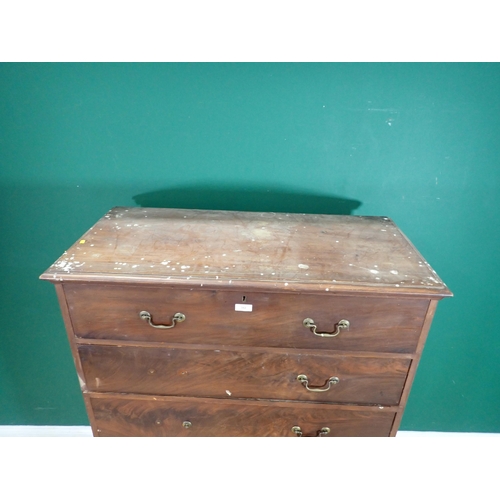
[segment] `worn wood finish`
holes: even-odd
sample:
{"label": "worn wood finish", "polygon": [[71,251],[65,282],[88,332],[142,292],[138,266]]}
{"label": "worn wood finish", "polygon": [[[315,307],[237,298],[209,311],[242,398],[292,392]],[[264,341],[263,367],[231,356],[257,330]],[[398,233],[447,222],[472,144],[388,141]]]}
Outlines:
{"label": "worn wood finish", "polygon": [[[207,290],[180,290],[162,287],[111,286],[80,284],[64,284],[66,295],[76,335],[83,338],[110,338],[120,340],[139,340],[181,342],[201,344],[224,344],[257,346],[409,353],[415,351],[428,303],[427,299],[412,299],[364,298],[333,296],[268,293],[253,293]],[[344,318],[350,322],[349,330],[342,331],[336,338],[325,338],[314,335],[303,323],[304,318],[313,318],[320,331],[333,331],[336,324]],[[144,310],[150,312],[155,323],[170,324],[175,313],[181,312],[186,315],[186,320],[167,330],[153,328],[139,317],[139,313]],[[235,311],[235,304],[252,305],[252,312]]]}
{"label": "worn wood finish", "polygon": [[167,283],[227,286],[239,283],[259,283],[280,289],[311,289],[320,292],[359,289],[365,293],[400,292],[428,295],[447,296],[450,292],[429,265],[391,220],[385,217],[372,217],[293,214],[116,207],[100,220],[43,274],[41,278],[56,281],[90,281],[129,282],[149,280],[153,283]]}
{"label": "worn wood finish", "polygon": [[[78,349],[89,390],[93,391],[186,396],[201,396],[232,399],[237,398],[256,398],[384,405],[398,405],[410,362],[406,359],[371,358],[347,356],[333,354],[313,355],[306,352],[277,354],[271,350],[263,352],[247,352],[224,350],[210,350],[79,345]],[[323,387],[331,376],[339,377],[339,382],[325,392],[310,392],[296,379],[299,374],[307,375],[311,387]]]}
{"label": "worn wood finish", "polygon": [[[138,398],[133,396],[105,397],[94,397],[90,394],[90,399],[96,420],[96,432],[98,436],[142,436],[146,437],[161,436],[207,437],[224,436],[241,436],[256,437],[261,436],[292,437],[296,435],[290,430],[294,426],[300,426],[305,436],[315,436],[322,427],[330,427],[330,432],[327,437],[354,436],[373,437],[388,436],[395,416],[395,412],[347,409],[332,405],[268,402],[207,400],[202,398]],[[191,426],[187,428],[183,427],[183,422],[190,422]]]}
{"label": "worn wood finish", "polygon": [[[291,427],[300,426],[304,435],[316,435],[323,426],[331,429],[329,436],[393,436],[397,432],[438,300],[452,294],[410,242],[388,218],[161,209],[115,208],[103,217],[40,277],[55,283],[94,436],[295,436]],[[305,318],[312,318],[319,332],[331,332],[342,319],[350,322],[349,328],[331,339],[318,336],[302,324]],[[186,320],[169,329],[156,329],[140,318],[140,311],[149,311],[155,324],[171,324],[174,313],[184,313]],[[324,392],[309,392],[296,378],[306,374],[311,388],[323,388],[331,376],[340,380]]]}

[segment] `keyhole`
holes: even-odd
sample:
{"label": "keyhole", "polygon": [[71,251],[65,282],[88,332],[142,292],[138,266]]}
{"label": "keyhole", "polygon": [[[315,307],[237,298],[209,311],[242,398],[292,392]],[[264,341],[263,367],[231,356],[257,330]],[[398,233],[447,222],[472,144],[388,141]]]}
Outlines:
{"label": "keyhole", "polygon": [[243,303],[246,302],[246,296],[242,296],[242,301]]}

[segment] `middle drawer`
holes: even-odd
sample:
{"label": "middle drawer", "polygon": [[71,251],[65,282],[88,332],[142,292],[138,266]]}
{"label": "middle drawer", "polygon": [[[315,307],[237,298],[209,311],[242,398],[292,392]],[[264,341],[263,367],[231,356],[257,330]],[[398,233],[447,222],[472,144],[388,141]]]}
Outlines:
{"label": "middle drawer", "polygon": [[328,353],[319,354],[303,351],[293,353],[261,351],[250,349],[245,350],[184,348],[79,344],[78,349],[88,390],[102,392],[123,392],[141,394],[227,398],[239,398],[312,401],[359,404],[398,405],[411,360],[402,358],[345,355]]}

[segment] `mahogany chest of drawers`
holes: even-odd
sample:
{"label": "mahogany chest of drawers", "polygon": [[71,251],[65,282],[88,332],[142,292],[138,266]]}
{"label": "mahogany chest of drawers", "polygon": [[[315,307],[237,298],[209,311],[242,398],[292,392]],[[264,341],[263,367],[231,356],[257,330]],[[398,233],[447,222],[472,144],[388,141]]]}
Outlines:
{"label": "mahogany chest of drawers", "polygon": [[83,394],[94,436],[394,436],[397,431],[438,300],[452,294],[434,271],[389,218],[374,217],[138,208],[114,208],[93,226],[40,277],[55,284]]}

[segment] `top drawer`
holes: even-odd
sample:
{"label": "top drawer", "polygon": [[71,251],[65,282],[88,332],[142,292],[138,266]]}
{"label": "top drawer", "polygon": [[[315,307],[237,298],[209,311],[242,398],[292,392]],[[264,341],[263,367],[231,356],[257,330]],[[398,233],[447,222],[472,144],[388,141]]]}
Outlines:
{"label": "top drawer", "polygon": [[[429,300],[422,299],[376,298],[298,294],[268,293],[229,291],[175,289],[165,287],[127,286],[84,284],[65,284],[64,289],[74,331],[77,337],[89,339],[107,339],[219,345],[230,345],[407,353],[415,351]],[[156,328],[139,316],[144,310],[150,314],[152,325],[171,325],[174,313],[182,313],[186,319],[169,329]],[[314,328],[303,326],[306,318],[313,319],[317,333],[340,332],[335,337],[315,336]],[[348,328],[338,329],[341,319],[349,322]]]}

